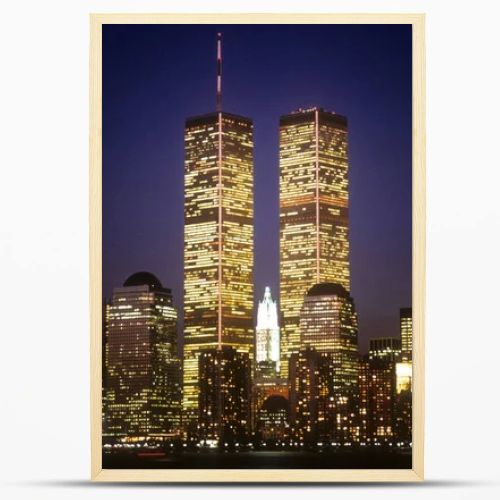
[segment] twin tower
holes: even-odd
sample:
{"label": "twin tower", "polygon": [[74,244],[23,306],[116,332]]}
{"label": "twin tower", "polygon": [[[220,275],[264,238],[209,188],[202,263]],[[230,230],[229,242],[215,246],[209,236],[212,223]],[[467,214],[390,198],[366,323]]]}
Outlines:
{"label": "twin tower", "polygon": [[[185,128],[184,336],[183,409],[186,415],[198,412],[199,374],[198,362],[201,351],[229,346],[254,356],[253,306],[254,302],[253,277],[254,252],[253,163],[253,124],[252,119],[222,111],[222,63],[220,34],[217,43],[217,106],[215,112],[187,119]],[[348,292],[350,283],[349,254],[347,121],[345,117],[315,107],[296,111],[280,118],[279,133],[280,277],[280,308],[282,315],[281,342],[281,375],[287,377],[289,357],[300,349],[299,314],[307,291],[316,283],[328,282],[341,284]]]}

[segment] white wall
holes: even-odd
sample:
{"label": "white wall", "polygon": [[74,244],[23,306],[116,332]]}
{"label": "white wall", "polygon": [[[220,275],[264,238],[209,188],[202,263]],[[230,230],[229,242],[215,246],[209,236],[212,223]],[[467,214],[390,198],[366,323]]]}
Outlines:
{"label": "white wall", "polygon": [[[215,498],[250,497],[267,493],[283,493],[281,489],[192,489],[133,488],[85,485],[89,474],[88,245],[87,147],[88,119],[88,12],[234,11],[234,2],[201,2],[43,0],[3,3],[0,33],[1,60],[0,153],[0,277],[0,293],[1,469],[8,498],[84,498],[91,497],[124,498],[192,494]],[[369,1],[295,1],[286,2],[289,11],[427,12],[428,125],[428,166],[427,409],[426,474],[430,484],[401,490],[402,486],[342,488],[342,492],[318,486],[312,494],[362,498],[368,494],[376,498],[433,495],[443,498],[498,498],[499,486],[488,482],[498,475],[499,349],[498,304],[500,220],[498,143],[499,117],[498,21],[493,2]],[[239,3],[238,11],[278,11],[285,2],[254,0]],[[294,499],[308,493],[294,486],[284,493]]]}

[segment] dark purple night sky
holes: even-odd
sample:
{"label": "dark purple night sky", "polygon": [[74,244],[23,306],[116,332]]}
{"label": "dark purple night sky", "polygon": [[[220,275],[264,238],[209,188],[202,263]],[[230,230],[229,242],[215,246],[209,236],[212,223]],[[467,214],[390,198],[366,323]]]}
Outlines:
{"label": "dark purple night sky", "polygon": [[223,110],[252,118],[254,122],[255,206],[255,264],[254,273],[256,300],[260,298],[267,284],[277,297],[279,280],[278,129],[279,116],[301,107],[319,106],[346,116],[349,122],[350,194],[351,290],[359,316],[361,349],[365,351],[368,337],[399,335],[399,308],[411,304],[411,25],[108,25],[103,27],[103,296],[109,299],[114,286],[121,286],[130,274],[142,270],[153,272],[173,292],[176,305],[182,309],[183,241],[183,128],[186,117],[215,111],[215,48],[217,31],[223,33]]}

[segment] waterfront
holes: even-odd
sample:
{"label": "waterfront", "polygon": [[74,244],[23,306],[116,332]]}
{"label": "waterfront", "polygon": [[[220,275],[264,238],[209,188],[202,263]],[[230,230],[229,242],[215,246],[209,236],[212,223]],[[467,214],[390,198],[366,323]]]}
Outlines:
{"label": "waterfront", "polygon": [[131,452],[112,453],[108,452],[103,453],[103,468],[114,469],[182,469],[186,468],[199,469],[368,469],[408,469],[412,467],[412,460],[411,451],[362,449],[348,451],[330,451],[324,452],[302,451],[259,451],[221,452],[217,450],[206,450],[200,452],[190,451],[168,454],[164,456],[156,456],[140,457]]}

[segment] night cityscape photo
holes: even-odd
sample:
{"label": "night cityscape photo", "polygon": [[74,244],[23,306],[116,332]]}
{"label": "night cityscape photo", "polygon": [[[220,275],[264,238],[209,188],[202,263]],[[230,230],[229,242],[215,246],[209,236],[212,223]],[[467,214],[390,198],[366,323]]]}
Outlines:
{"label": "night cityscape photo", "polygon": [[104,469],[412,469],[412,25],[133,25],[107,24],[102,27],[102,203],[103,210],[102,461]]}

